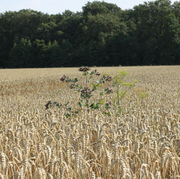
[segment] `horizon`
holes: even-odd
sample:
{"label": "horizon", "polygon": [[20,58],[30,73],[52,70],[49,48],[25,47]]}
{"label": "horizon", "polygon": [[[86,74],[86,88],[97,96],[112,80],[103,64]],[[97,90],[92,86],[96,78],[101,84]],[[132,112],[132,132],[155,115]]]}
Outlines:
{"label": "horizon", "polygon": [[[69,10],[73,12],[78,12],[82,11],[82,7],[86,5],[88,2],[92,2],[95,0],[76,0],[76,2],[71,2],[71,0],[67,0],[61,4],[62,3],[58,0],[16,0],[12,0],[11,4],[6,1],[8,0],[0,0],[2,1],[0,9],[0,13],[4,13],[8,11],[17,11],[25,9],[29,9],[42,12],[42,13],[53,14],[57,14],[62,13],[66,10]],[[127,0],[129,1],[119,0],[118,2],[115,0],[107,0],[103,2],[105,2],[115,4],[119,7],[124,10],[127,9],[131,9],[135,6],[140,4],[144,4],[146,2],[155,1],[153,0]],[[177,0],[171,0],[171,3],[173,3]]]}

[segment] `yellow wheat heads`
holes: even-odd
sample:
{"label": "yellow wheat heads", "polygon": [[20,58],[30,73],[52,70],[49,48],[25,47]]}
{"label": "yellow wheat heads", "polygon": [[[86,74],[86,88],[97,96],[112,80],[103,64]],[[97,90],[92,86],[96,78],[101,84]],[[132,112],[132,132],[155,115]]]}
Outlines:
{"label": "yellow wheat heads", "polygon": [[[62,109],[45,110],[44,106],[48,100],[54,100],[63,103],[69,102],[71,106],[74,106],[78,96],[68,89],[67,86],[59,82],[60,74],[79,75],[74,69],[58,69],[14,70],[0,71],[0,73],[9,75],[2,75],[0,86],[0,178],[3,179],[15,178],[20,179],[80,179],[84,178],[91,179],[179,179],[180,177],[180,103],[178,95],[180,76],[180,66],[175,67],[131,67],[122,69],[129,72],[128,80],[134,79],[138,80],[137,87],[121,102],[124,108],[122,116],[117,116],[112,109],[111,116],[102,115],[98,110],[87,113],[81,112],[78,116],[67,118],[64,115],[65,111]],[[114,73],[123,67],[117,68],[100,68],[99,71],[104,72]]]}

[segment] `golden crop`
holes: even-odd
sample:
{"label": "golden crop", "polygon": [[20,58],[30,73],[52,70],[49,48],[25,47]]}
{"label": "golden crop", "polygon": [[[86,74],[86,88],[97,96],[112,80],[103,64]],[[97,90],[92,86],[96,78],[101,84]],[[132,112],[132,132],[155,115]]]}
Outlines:
{"label": "golden crop", "polygon": [[77,94],[70,90],[65,83],[60,82],[60,77],[64,74],[71,76],[78,76],[79,74],[75,68],[36,69],[0,70],[0,179],[109,179],[176,179],[180,178],[180,66],[160,66],[158,67],[128,67],[96,68],[101,72],[114,74],[119,71],[128,71],[127,81],[138,80],[137,84],[122,101],[123,113],[121,116],[105,116],[99,111],[91,111],[87,113],[81,113],[76,117],[66,118],[64,115],[65,111],[62,109],[45,110],[45,105],[48,100],[58,101],[64,103],[69,101],[71,106],[74,106],[77,100]]}

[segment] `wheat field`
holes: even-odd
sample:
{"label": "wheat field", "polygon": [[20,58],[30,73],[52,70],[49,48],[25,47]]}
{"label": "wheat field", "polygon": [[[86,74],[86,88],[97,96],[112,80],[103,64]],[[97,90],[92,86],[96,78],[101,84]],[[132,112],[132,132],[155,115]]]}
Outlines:
{"label": "wheat field", "polygon": [[[95,68],[101,73],[108,73],[113,75],[120,71],[127,71],[128,73],[126,80],[138,80],[135,86],[122,101],[123,112],[119,117],[113,113],[109,116],[103,115],[99,110],[87,112],[81,112],[77,116],[66,118],[64,109],[55,109],[45,110],[45,104],[50,100],[57,101],[63,103],[69,102],[72,107],[75,106],[78,96],[65,84],[59,80],[62,75],[68,75],[72,77],[81,75],[76,68],[27,69],[0,69],[0,76],[0,179],[176,179],[180,178],[180,66],[158,66],[154,67],[113,67]],[[144,97],[140,94],[146,94]]]}

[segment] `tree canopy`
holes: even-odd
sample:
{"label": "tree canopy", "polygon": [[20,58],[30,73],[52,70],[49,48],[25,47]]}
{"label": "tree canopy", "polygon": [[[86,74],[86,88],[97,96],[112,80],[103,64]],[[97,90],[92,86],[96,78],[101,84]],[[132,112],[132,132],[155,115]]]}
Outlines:
{"label": "tree canopy", "polygon": [[130,65],[180,65],[180,3],[176,2],[172,4],[169,0],[157,0],[152,2],[147,2],[134,7],[133,9],[123,10],[114,4],[99,1],[89,2],[82,8],[82,12],[72,12],[67,10],[61,14],[51,15],[28,9],[15,12],[10,11],[0,14],[0,68],[15,68],[38,67],[47,67],[80,66],[84,65],[93,66]]}

